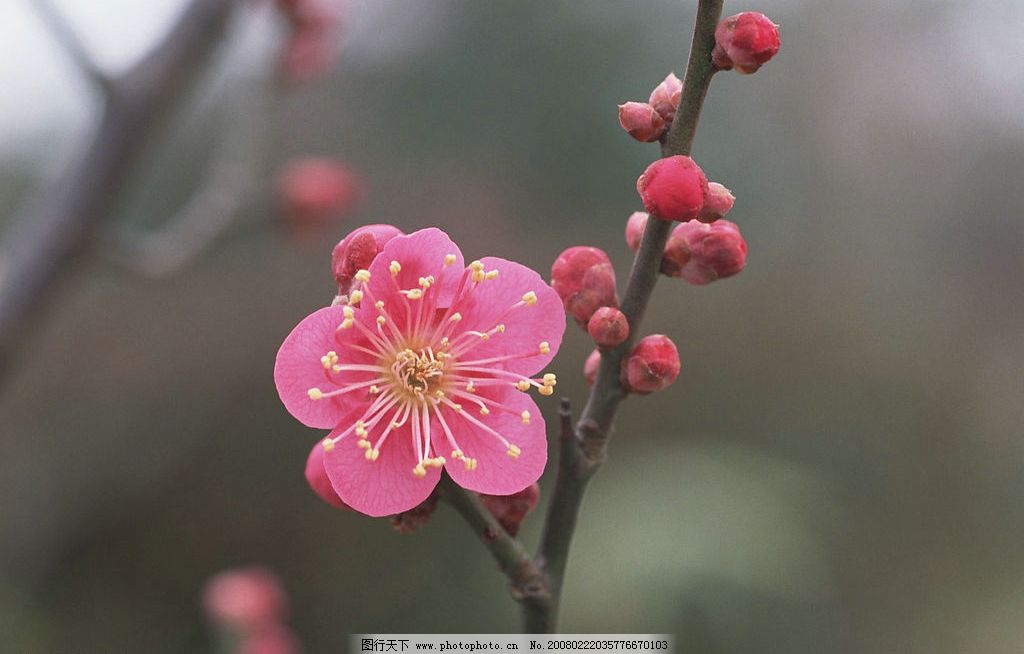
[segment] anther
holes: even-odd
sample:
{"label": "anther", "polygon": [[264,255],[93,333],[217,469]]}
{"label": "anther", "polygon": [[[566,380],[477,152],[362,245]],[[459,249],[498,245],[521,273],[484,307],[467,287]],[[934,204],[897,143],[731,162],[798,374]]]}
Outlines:
{"label": "anther", "polygon": [[460,450],[453,450],[451,454],[451,458],[455,460],[459,460],[463,458],[464,457],[464,453]]}
{"label": "anther", "polygon": [[321,444],[325,452],[329,452],[334,449],[335,444],[333,440],[329,438],[324,438]]}
{"label": "anther", "polygon": [[499,270],[495,269],[496,270],[487,271],[485,275],[485,278],[489,280],[497,278],[499,275]]}
{"label": "anther", "polygon": [[361,290],[355,290],[351,292],[350,297],[349,303],[354,306],[359,305],[364,295]]}
{"label": "anther", "polygon": [[545,341],[539,344],[539,353],[545,355],[550,353],[550,346],[549,342]]}
{"label": "anther", "polygon": [[447,266],[454,264],[457,259],[456,255],[452,254],[447,254],[444,258],[444,265]]}
{"label": "anther", "polygon": [[357,441],[357,443],[358,447],[365,450],[371,448],[371,444],[368,440],[364,439],[361,439]]}
{"label": "anther", "polygon": [[351,306],[343,306],[343,314],[346,319],[354,319],[354,310]]}
{"label": "anther", "polygon": [[554,392],[554,388],[551,386],[541,386],[538,390],[538,394],[545,396],[551,396]]}
{"label": "anther", "polygon": [[520,448],[514,444],[510,444],[507,451],[507,455],[512,458],[517,458],[520,456],[521,452]]}
{"label": "anther", "polygon": [[530,423],[531,416],[529,410],[524,410],[521,415],[522,424],[526,425]]}
{"label": "anther", "polygon": [[413,289],[402,291],[403,295],[404,293],[408,299],[413,300],[417,300],[421,299],[423,295],[423,290],[416,288],[418,289]]}
{"label": "anther", "polygon": [[452,322],[457,322],[461,320],[462,318],[461,314],[457,312],[455,312],[450,316],[449,320]]}
{"label": "anther", "polygon": [[382,326],[386,322],[386,318],[383,316],[378,316],[376,320],[377,324]]}
{"label": "anther", "polygon": [[556,375],[552,373],[546,373],[542,378],[543,384],[546,386],[552,386],[556,385],[557,381]]}
{"label": "anther", "polygon": [[361,269],[355,274],[354,279],[360,282],[366,283],[370,280],[371,276],[369,271],[365,269]]}
{"label": "anther", "polygon": [[351,328],[354,324],[354,319],[350,318],[345,318],[339,326],[339,329],[347,329]]}
{"label": "anther", "polygon": [[399,262],[392,260],[389,266],[389,269],[392,275],[393,276],[397,276],[401,270],[401,266]]}
{"label": "anther", "polygon": [[515,385],[517,389],[523,392],[528,391],[531,385],[528,381],[524,380],[519,380]]}
{"label": "anther", "polygon": [[315,387],[308,389],[307,394],[310,400],[318,400],[322,399],[323,395],[322,391],[318,388]]}
{"label": "anther", "polygon": [[383,301],[384,300],[379,300],[377,301],[376,301],[374,307],[378,310],[383,310],[385,305]]}
{"label": "anther", "polygon": [[486,416],[490,414],[490,410],[485,406],[481,406],[479,411],[481,415]]}
{"label": "anther", "polygon": [[413,470],[413,474],[417,477],[421,478],[426,476],[426,471],[422,463],[416,466]]}
{"label": "anther", "polygon": [[532,306],[536,303],[538,299],[536,293],[532,291],[529,291],[522,296],[522,301],[528,306]]}
{"label": "anther", "polygon": [[369,393],[375,395],[379,393],[380,391],[379,387],[375,385],[371,385],[369,389]]}
{"label": "anther", "polygon": [[470,393],[475,393],[476,389],[474,385],[472,380],[470,380],[467,384],[465,390]]}

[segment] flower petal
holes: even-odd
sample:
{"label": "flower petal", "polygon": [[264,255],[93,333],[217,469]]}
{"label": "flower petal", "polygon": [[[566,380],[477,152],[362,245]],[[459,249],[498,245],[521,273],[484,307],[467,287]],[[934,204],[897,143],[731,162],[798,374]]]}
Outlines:
{"label": "flower petal", "polygon": [[[479,390],[480,395],[494,399],[511,408],[514,412],[492,409],[489,415],[482,417],[470,402],[460,400],[463,410],[457,412],[448,407],[442,409],[444,419],[465,456],[477,459],[476,469],[467,470],[463,461],[454,459],[450,456],[452,448],[439,424],[431,426],[435,451],[446,456],[445,469],[457,484],[472,491],[493,495],[507,495],[518,492],[537,481],[544,469],[547,459],[547,441],[544,419],[530,395],[511,389],[493,387]],[[470,417],[488,426],[520,449],[518,458],[509,457],[507,447],[494,436],[472,422]],[[529,411],[530,417],[529,424],[522,424],[521,411]]]}
{"label": "flower petal", "polygon": [[[493,328],[500,322],[505,325],[505,331],[478,343],[468,352],[459,358],[460,362],[514,354],[537,352],[532,356],[512,359],[495,365],[527,376],[538,372],[553,359],[561,343],[566,324],[564,309],[560,297],[536,272],[518,263],[495,257],[488,257],[481,260],[487,271],[498,270],[498,277],[479,283],[457,307],[463,318],[459,325],[459,331],[472,330],[484,332]],[[507,311],[512,306],[522,301],[524,294],[533,291],[538,301],[532,306],[523,306]],[[540,354],[539,344],[547,341],[549,348],[548,354]]]}
{"label": "flower petal", "polygon": [[309,389],[316,388],[326,392],[337,388],[339,383],[357,381],[367,378],[367,373],[337,374],[327,372],[320,359],[332,350],[339,353],[339,363],[370,363],[369,357],[349,349],[335,338],[336,327],[344,318],[342,307],[327,307],[315,311],[300,322],[285,339],[277,354],[274,371],[275,384],[280,397],[288,411],[306,426],[317,428],[332,428],[339,424],[340,419],[356,406],[365,406],[368,402],[366,394],[359,392],[313,400],[308,396]]}
{"label": "flower petal", "polygon": [[[417,463],[410,422],[394,430],[381,447],[379,457],[375,462],[365,459],[365,450],[357,446],[358,440],[354,435],[347,436],[336,444],[324,457],[324,465],[332,484],[342,501],[357,511],[375,517],[390,515],[411,509],[425,500],[440,480],[440,468],[426,467],[426,477],[417,477],[412,472]],[[368,437],[371,442],[380,435],[382,428],[379,424]],[[331,433],[333,438],[351,425],[343,425]]]}

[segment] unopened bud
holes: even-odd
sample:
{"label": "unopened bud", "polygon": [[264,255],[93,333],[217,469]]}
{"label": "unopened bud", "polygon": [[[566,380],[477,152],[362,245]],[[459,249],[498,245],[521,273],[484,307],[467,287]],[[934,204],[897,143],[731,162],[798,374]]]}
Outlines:
{"label": "unopened bud", "polygon": [[710,224],[692,221],[676,226],[668,241],[662,264],[662,272],[673,277],[681,277],[691,284],[702,285],[715,280],[736,275],[744,268],[747,254],[747,246],[737,225],[727,220],[719,220]]}
{"label": "unopened bud", "polygon": [[276,623],[283,619],[286,611],[286,596],[276,575],[261,566],[228,570],[217,574],[206,583],[203,593],[203,604],[208,617],[219,625],[240,630],[249,630]]}
{"label": "unopened bud", "polygon": [[655,110],[650,104],[638,102],[627,102],[618,106],[618,114],[620,125],[631,137],[641,142],[652,142],[657,141],[665,134],[667,127],[665,121],[660,113]]}
{"label": "unopened bud", "polygon": [[391,517],[390,521],[393,528],[400,533],[405,534],[410,534],[427,524],[436,508],[438,501],[438,496],[432,493],[427,499],[415,507],[407,511],[402,512]]}
{"label": "unopened bud", "polygon": [[581,327],[585,327],[596,310],[603,306],[618,306],[615,283],[615,273],[607,254],[598,248],[583,246],[574,246],[563,251],[552,265],[552,279],[551,284],[562,300],[566,311],[574,318]]}
{"label": "unopened bud", "polygon": [[708,182],[702,170],[689,156],[676,155],[657,160],[651,164],[637,180],[637,188],[646,209],[654,217],[666,220],[687,221],[697,218],[705,202],[708,190]]}
{"label": "unopened bud", "polygon": [[596,381],[601,359],[601,352],[595,348],[587,358],[584,364],[583,371],[585,381],[588,387],[592,387]]}
{"label": "unopened bud", "polygon": [[623,361],[621,369],[621,381],[628,391],[640,394],[645,394],[663,389],[676,380],[680,370],[680,362],[678,352],[674,344],[666,335],[654,334],[645,337],[638,342],[628,357]]}
{"label": "unopened bud", "polygon": [[650,215],[645,212],[634,212],[629,217],[626,224],[625,237],[628,247],[635,253],[638,249]]}
{"label": "unopened bud", "polygon": [[539,498],[539,487],[538,483],[534,483],[519,492],[505,496],[480,494],[480,498],[487,509],[511,536],[515,536],[518,532],[523,521],[536,505]]}
{"label": "unopened bud", "polygon": [[715,30],[716,45],[712,53],[712,60],[715,67],[721,70],[735,68],[738,73],[750,74],[755,72],[778,52],[780,46],[779,27],[760,12],[743,12],[721,20]]}
{"label": "unopened bud", "polygon": [[338,160],[322,157],[307,157],[290,162],[280,173],[279,184],[282,207],[286,218],[292,226],[302,229],[316,228],[334,219],[339,219],[352,210],[362,195],[363,182],[361,176],[348,164]]}
{"label": "unopened bud", "polygon": [[671,123],[674,119],[681,97],[682,83],[674,73],[670,73],[652,92],[649,99],[649,103],[663,119],[667,123]]}
{"label": "unopened bud", "polygon": [[368,269],[375,256],[383,249],[385,244],[393,238],[403,234],[398,228],[388,224],[374,224],[361,227],[350,233],[335,246],[332,252],[332,271],[339,288],[339,294],[348,295],[357,272],[362,269]]}
{"label": "unopened bud", "polygon": [[717,182],[709,182],[707,197],[698,217],[701,222],[710,223],[720,219],[727,215],[734,205],[735,199],[730,190]]}
{"label": "unopened bud", "polygon": [[605,347],[614,347],[625,341],[629,334],[629,325],[625,316],[619,309],[611,307],[603,307],[596,310],[588,323],[588,333],[598,346]]}
{"label": "unopened bud", "polygon": [[318,442],[312,449],[307,459],[305,470],[305,477],[311,489],[325,502],[335,507],[353,511],[338,495],[327,475],[324,465],[324,457],[325,449],[322,443]]}

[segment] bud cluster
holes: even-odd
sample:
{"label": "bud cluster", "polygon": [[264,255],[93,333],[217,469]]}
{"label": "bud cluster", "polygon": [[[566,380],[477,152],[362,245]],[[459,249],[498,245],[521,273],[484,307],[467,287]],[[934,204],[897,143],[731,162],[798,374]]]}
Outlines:
{"label": "bud cluster", "polygon": [[630,101],[618,106],[620,126],[632,137],[641,142],[654,142],[664,139],[674,119],[681,97],[682,82],[671,72],[652,92],[647,102]]}
{"label": "bud cluster", "polygon": [[562,300],[566,312],[573,317],[580,326],[585,328],[596,311],[603,307],[618,307],[615,272],[608,256],[604,251],[597,248],[585,246],[574,246],[563,251],[551,266],[551,285]]}
{"label": "bud cluster", "polygon": [[[746,263],[747,245],[737,225],[727,220],[717,220],[710,224],[694,220],[676,225],[666,244],[661,264],[661,272],[670,277],[682,278],[693,285],[703,285],[715,280],[733,276],[741,272]],[[627,221],[626,242],[635,253],[639,246],[639,236],[647,225],[648,215],[637,211]]]}

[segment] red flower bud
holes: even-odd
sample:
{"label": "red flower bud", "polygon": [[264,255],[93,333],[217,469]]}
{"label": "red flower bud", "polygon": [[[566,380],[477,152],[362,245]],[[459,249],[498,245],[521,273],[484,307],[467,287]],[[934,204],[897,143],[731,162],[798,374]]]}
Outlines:
{"label": "red flower bud", "polygon": [[778,25],[759,12],[743,12],[721,20],[715,30],[716,45],[712,54],[713,63],[718,69],[728,70],[734,67],[739,73],[750,74],[755,72],[778,52],[780,45]]}
{"label": "red flower bud", "polygon": [[704,204],[708,191],[708,182],[702,170],[690,157],[678,155],[657,160],[651,164],[638,179],[637,188],[646,209],[653,217],[668,220],[686,221],[697,218]]}
{"label": "red flower bud", "polygon": [[645,212],[633,212],[628,219],[626,226],[625,237],[628,247],[635,253],[638,249],[650,215]]}
{"label": "red flower bud", "polygon": [[585,327],[595,311],[602,306],[618,306],[615,284],[615,273],[607,254],[598,248],[583,246],[574,246],[563,251],[553,264],[551,272],[552,278],[551,285],[561,298],[566,311],[574,318],[581,327]]}
{"label": "red flower bud", "polygon": [[339,496],[328,478],[324,465],[324,450],[322,444],[318,442],[312,449],[307,459],[305,474],[306,479],[310,487],[322,500],[335,507],[353,511]]}
{"label": "red flower bud", "polygon": [[596,344],[602,347],[614,347],[625,341],[629,334],[629,324],[623,313],[615,307],[603,307],[596,310],[588,323],[587,329],[589,334]]}
{"label": "red flower bud", "polygon": [[652,92],[649,99],[649,103],[663,119],[667,123],[671,123],[673,120],[680,101],[682,88],[682,82],[671,72]]}
{"label": "red flower bud", "polygon": [[420,504],[409,510],[395,515],[390,518],[391,526],[400,533],[405,534],[410,534],[427,524],[438,503],[438,496],[432,493],[429,497]]}
{"label": "red flower bud", "polygon": [[735,198],[729,189],[716,182],[709,182],[708,187],[708,194],[704,205],[698,217],[701,222],[710,223],[722,218],[730,211],[734,204]]}
{"label": "red flower bud", "polygon": [[224,571],[211,578],[206,584],[203,593],[203,604],[207,614],[214,622],[230,628],[246,630],[256,629],[268,624],[276,623],[283,619],[286,609],[286,596],[276,576],[267,569],[260,567],[251,567]]}
{"label": "red flower bud", "polygon": [[619,106],[618,111],[619,122],[622,127],[631,137],[641,142],[651,142],[658,141],[664,134],[666,130],[666,125],[663,118],[650,104],[637,102],[627,102]]}
{"label": "red flower bud", "polygon": [[315,228],[334,218],[340,218],[354,207],[362,193],[362,180],[356,171],[345,163],[328,158],[311,157],[292,161],[281,172],[279,182],[281,201],[285,216],[295,226],[301,228]]}
{"label": "red flower bud", "polygon": [[510,535],[516,536],[523,521],[536,505],[539,498],[539,486],[536,482],[524,489],[511,495],[503,496],[480,494],[480,498],[487,509]]}
{"label": "red flower bud", "polygon": [[702,285],[718,279],[736,275],[744,268],[747,254],[747,246],[736,224],[726,220],[719,220],[710,224],[693,221],[681,224],[674,229],[668,241],[662,263],[662,273],[674,277],[681,277],[691,284]]}
{"label": "red flower bud", "polygon": [[596,381],[601,359],[601,354],[599,350],[595,349],[591,353],[586,360],[584,364],[583,371],[585,381],[588,387],[592,387]]}
{"label": "red flower bud", "polygon": [[621,380],[626,389],[633,393],[644,394],[663,389],[676,380],[680,370],[680,362],[678,352],[673,342],[666,335],[657,334],[647,336],[640,340],[629,355],[623,362],[621,368]]}
{"label": "red flower bud", "polygon": [[375,256],[383,249],[385,244],[394,237],[403,234],[398,228],[387,224],[374,224],[361,227],[351,232],[335,246],[332,252],[332,269],[334,277],[339,286],[339,294],[348,295],[355,274],[361,269],[368,269]]}

